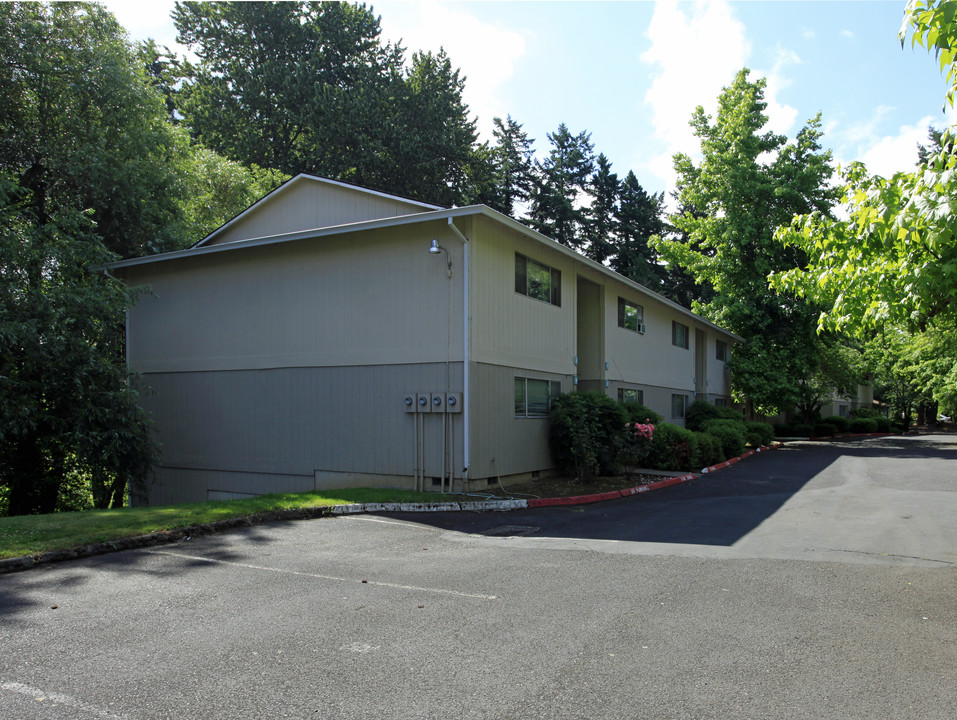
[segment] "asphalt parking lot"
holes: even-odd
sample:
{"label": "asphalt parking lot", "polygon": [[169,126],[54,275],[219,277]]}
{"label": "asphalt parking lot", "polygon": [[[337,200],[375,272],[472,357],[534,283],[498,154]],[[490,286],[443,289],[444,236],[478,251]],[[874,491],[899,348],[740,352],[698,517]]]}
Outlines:
{"label": "asphalt parking lot", "polygon": [[331,718],[957,718],[957,445],[951,436],[926,436],[823,445],[799,444],[757,456],[693,482],[609,503],[506,513],[358,516],[274,524],[164,547],[108,555],[0,577],[0,718]]}

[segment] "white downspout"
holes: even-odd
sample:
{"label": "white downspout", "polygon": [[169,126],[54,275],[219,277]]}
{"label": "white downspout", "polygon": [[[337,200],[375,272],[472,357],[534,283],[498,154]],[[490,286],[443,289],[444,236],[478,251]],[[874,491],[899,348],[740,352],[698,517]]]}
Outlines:
{"label": "white downspout", "polygon": [[469,284],[470,280],[469,267],[469,239],[456,227],[451,216],[447,220],[449,228],[463,242],[463,409],[463,480],[467,489],[469,480],[470,462],[469,452],[470,448],[470,389],[469,382],[470,378],[469,367],[470,352],[469,309]]}

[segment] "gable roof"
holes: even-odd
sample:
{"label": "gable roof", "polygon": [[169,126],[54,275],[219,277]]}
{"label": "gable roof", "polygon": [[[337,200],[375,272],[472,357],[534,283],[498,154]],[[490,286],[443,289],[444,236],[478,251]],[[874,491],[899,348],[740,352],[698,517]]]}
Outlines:
{"label": "gable roof", "polygon": [[215,230],[192,246],[196,248],[227,242],[235,242],[262,237],[267,226],[276,235],[277,222],[282,233],[438,210],[442,207],[303,173],[285,182],[226,223]]}
{"label": "gable roof", "polygon": [[[429,222],[444,221],[453,226],[455,218],[482,217],[509,228],[515,232],[646,295],[662,304],[739,342],[743,342],[743,338],[711,322],[664,296],[557,242],[506,215],[484,205],[478,205],[447,209],[308,175],[300,174],[280,186],[249,208],[199,242],[187,249],[123,260],[108,264],[104,269],[109,271],[237,250],[288,243],[328,236]],[[304,228],[292,231],[254,237],[215,241],[223,236],[228,227],[237,225],[255,209],[264,207],[267,200],[279,197],[306,182],[319,182],[324,188],[337,187],[361,193],[364,197],[375,197],[399,203],[402,214],[355,221],[321,227]]]}

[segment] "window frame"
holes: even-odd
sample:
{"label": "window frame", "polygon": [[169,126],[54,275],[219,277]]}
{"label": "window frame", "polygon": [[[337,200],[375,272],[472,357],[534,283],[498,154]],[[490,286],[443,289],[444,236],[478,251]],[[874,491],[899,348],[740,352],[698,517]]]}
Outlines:
{"label": "window frame", "polygon": [[[682,394],[672,393],[671,408],[672,419],[685,419],[688,406],[688,394]],[[681,400],[681,407],[680,414],[676,414],[676,401],[680,398]]]}
{"label": "window frame", "polygon": [[[674,320],[672,322],[672,345],[687,350],[690,346],[690,327]],[[682,328],[684,335],[683,344],[679,343],[678,328]]]}
{"label": "window frame", "polygon": [[[625,388],[618,388],[618,402],[623,403],[635,403],[639,405],[644,405],[643,394],[643,389]],[[635,393],[636,400],[629,400],[625,398],[625,393]]]}
{"label": "window frame", "polygon": [[[526,297],[561,308],[561,271],[555,268],[540,262],[519,252],[515,252],[515,266],[514,270],[515,282],[515,292]],[[547,272],[548,278],[547,299],[537,294],[529,294],[529,264],[534,265],[537,270]]]}
{"label": "window frame", "polygon": [[[513,404],[514,418],[519,419],[547,419],[549,415],[553,398],[561,392],[561,381],[521,376],[515,376],[513,384],[514,399]],[[546,384],[546,406],[544,412],[529,413],[529,399],[528,382]],[[522,387],[522,393],[521,404],[522,412],[519,412],[519,396],[518,389],[520,382]]]}
{"label": "window frame", "polygon": [[729,348],[728,344],[720,340],[716,340],[716,350],[715,357],[717,361],[727,362],[728,358],[728,354]]}
{"label": "window frame", "polygon": [[[644,333],[644,315],[643,306],[620,296],[618,298],[618,327],[640,334]],[[634,310],[634,327],[629,327],[628,322],[628,315],[627,310],[630,308]]]}

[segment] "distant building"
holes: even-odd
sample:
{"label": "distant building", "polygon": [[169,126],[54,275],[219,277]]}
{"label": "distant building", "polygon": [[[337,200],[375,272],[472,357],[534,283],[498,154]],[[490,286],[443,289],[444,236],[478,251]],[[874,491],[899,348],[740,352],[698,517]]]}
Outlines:
{"label": "distant building", "polygon": [[682,423],[685,409],[696,397],[727,404],[731,385],[725,363],[739,338],[670,301],[485,206],[444,209],[311,176],[298,175],[188,250],[116,262],[109,270],[130,285],[150,288],[128,315],[128,362],[149,389],[143,400],[158,428],[162,454],[146,502],[158,504],[349,486],[482,488],[498,479],[519,480],[551,469],[547,416],[551,397],[560,391],[601,390],[613,398],[644,403],[673,422]]}

